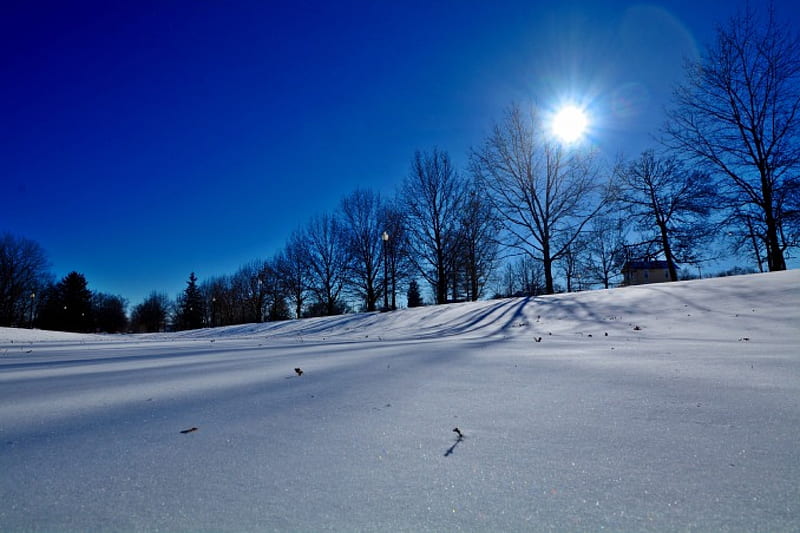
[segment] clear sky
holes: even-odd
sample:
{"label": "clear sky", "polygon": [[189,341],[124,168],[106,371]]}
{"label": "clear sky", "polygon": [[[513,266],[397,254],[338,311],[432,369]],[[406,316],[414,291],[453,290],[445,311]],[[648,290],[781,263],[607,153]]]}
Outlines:
{"label": "clear sky", "polygon": [[[123,296],[134,306],[155,290],[176,296],[193,270],[200,279],[234,272],[242,263],[276,254],[292,231],[315,214],[335,209],[343,196],[360,186],[391,194],[406,175],[414,149],[446,149],[461,169],[466,169],[470,147],[478,145],[509,104],[534,102],[549,110],[568,100],[588,107],[592,142],[610,159],[619,153],[634,155],[652,146],[673,84],[681,78],[683,57],[694,57],[713,38],[715,23],[722,23],[739,7],[736,2],[696,0],[659,2],[494,0],[315,2],[226,1],[36,2],[21,0],[0,6],[0,230],[37,241],[45,250],[58,279],[74,269],[86,275],[90,289]],[[781,16],[800,27],[800,9],[791,0],[775,2]]]}

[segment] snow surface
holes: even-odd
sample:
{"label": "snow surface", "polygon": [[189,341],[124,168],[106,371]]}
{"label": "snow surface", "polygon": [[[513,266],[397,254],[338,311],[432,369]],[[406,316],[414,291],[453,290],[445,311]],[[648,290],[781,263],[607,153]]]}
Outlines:
{"label": "snow surface", "polygon": [[0,531],[800,531],[800,270],[776,273],[523,299],[513,299],[168,334],[111,336],[0,329]]}

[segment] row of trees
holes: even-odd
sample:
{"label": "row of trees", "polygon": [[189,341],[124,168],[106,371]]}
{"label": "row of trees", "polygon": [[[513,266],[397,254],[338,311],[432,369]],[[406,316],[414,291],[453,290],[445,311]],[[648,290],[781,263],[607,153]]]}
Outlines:
{"label": "row of trees", "polygon": [[[678,279],[677,265],[701,264],[724,239],[732,252],[750,258],[760,271],[786,269],[786,255],[800,243],[800,38],[769,12],[764,18],[751,8],[718,29],[717,40],[700,61],[687,64],[686,81],[676,90],[659,151],[649,150],[634,158],[606,166],[591,149],[556,142],[537,110],[513,105],[480,146],[470,152],[467,172],[458,172],[446,150],[416,151],[408,175],[391,198],[361,188],[344,197],[335,211],[318,215],[293,232],[282,250],[269,260],[251,262],[232,275],[213,277],[200,283],[193,274],[175,303],[157,292],[132,310],[132,328],[150,332],[170,325],[178,329],[341,313],[351,307],[368,311],[396,307],[398,294],[407,290],[408,305],[421,303],[419,281],[425,281],[434,304],[477,299],[486,295],[492,280],[495,295],[526,295],[613,285],[625,260],[662,258],[668,261],[672,279]],[[24,323],[26,283],[6,287],[4,272],[0,318],[7,323]]]}
{"label": "row of trees", "polygon": [[127,301],[122,297],[89,290],[86,278],[78,272],[72,272],[56,282],[49,270],[49,264],[45,252],[37,242],[6,233],[0,236],[0,326],[25,327],[40,327],[46,329],[79,332],[102,331],[111,333],[127,331],[128,321],[126,313]]}
{"label": "row of trees", "polygon": [[436,149],[431,152],[417,152],[412,160],[411,171],[393,198],[387,200],[373,190],[358,189],[343,198],[335,212],[318,214],[293,232],[282,250],[270,259],[249,262],[232,275],[211,277],[199,283],[192,273],[184,291],[173,305],[163,295],[155,293],[133,311],[132,324],[138,331],[162,330],[167,322],[180,329],[339,314],[351,309],[367,311],[397,308],[400,293],[405,293],[407,306],[423,305],[417,278],[425,280],[431,288],[434,303],[477,299],[483,296],[497,259],[497,220],[485,199],[470,182],[457,173],[448,155]]}
{"label": "row of trees", "polygon": [[[470,152],[468,173],[458,173],[445,150],[419,151],[412,158],[409,174],[394,197],[387,201],[369,190],[359,190],[344,198],[337,213],[319,215],[292,236],[284,251],[262,270],[277,273],[249,279],[280,279],[297,315],[338,313],[353,299],[365,310],[375,310],[382,295],[394,305],[397,288],[418,277],[429,286],[433,303],[478,299],[494,278],[496,295],[554,293],[560,276],[568,289],[611,285],[628,259],[666,259],[672,279],[678,279],[677,265],[697,265],[712,258],[724,239],[733,253],[750,257],[760,271],[786,269],[785,255],[800,243],[800,138],[800,41],[796,32],[778,22],[772,10],[762,15],[750,7],[718,29],[717,40],[699,61],[687,64],[685,82],[676,89],[659,151],[651,150],[608,167],[589,149],[557,143],[538,111],[512,106],[480,147]],[[508,259],[500,276],[494,275],[500,259]]]}

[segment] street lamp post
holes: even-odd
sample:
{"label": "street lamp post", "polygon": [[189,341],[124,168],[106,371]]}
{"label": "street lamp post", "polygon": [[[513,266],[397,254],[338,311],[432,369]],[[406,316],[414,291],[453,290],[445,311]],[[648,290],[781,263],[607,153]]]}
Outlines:
{"label": "street lamp post", "polygon": [[388,300],[388,244],[389,236],[388,232],[384,231],[382,235],[384,258],[384,311],[388,311],[389,307]]}
{"label": "street lamp post", "polygon": [[258,286],[257,307],[257,315],[258,313],[257,322],[259,323],[263,323],[264,313],[263,306],[264,302],[263,287],[263,280],[259,277],[257,282]]}
{"label": "street lamp post", "polygon": [[31,300],[30,321],[30,329],[33,329],[33,325],[35,308],[35,300],[36,296],[35,292],[32,292],[30,296]]}

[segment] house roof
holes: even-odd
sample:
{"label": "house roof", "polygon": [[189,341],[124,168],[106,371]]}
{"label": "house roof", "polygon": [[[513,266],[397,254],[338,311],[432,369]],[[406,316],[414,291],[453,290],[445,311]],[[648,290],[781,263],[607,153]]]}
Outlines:
{"label": "house roof", "polygon": [[651,261],[629,261],[624,265],[623,270],[644,270],[661,269],[665,269],[669,268],[669,262],[665,260],[655,260]]}

